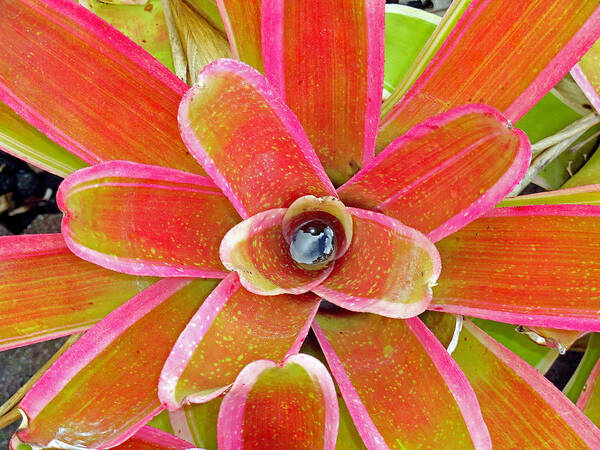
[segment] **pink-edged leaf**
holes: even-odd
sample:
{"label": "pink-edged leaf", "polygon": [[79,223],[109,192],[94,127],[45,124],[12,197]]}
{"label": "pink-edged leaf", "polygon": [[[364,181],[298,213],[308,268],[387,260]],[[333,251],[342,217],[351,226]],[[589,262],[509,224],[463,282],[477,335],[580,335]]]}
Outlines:
{"label": "pink-edged leaf", "polygon": [[499,207],[509,207],[535,205],[568,204],[600,205],[600,184],[595,184],[576,187],[572,188],[526,195],[522,195],[515,197],[507,198],[497,205]]}
{"label": "pink-edged leaf", "polygon": [[434,291],[430,309],[522,325],[588,331],[600,331],[600,214],[600,206],[576,205],[529,206],[498,208],[436,244],[442,260],[443,269]]}
{"label": "pink-edged leaf", "polygon": [[468,379],[478,398],[483,416],[488,426],[494,448],[558,448],[597,448],[600,441],[600,431],[578,410],[576,406],[541,374],[527,363],[483,332],[470,321],[466,320],[456,349],[453,356]]}
{"label": "pink-edged leaf", "polygon": [[257,449],[280,448],[284,449],[319,448],[330,450],[334,448],[338,431],[339,413],[336,392],[331,377],[323,364],[313,357],[305,354],[297,354],[287,358],[280,364],[265,360],[255,361],[242,370],[222,403],[218,420],[218,437],[219,447],[229,449],[253,448]]}
{"label": "pink-edged leaf", "polygon": [[19,346],[26,345],[86,330],[109,313],[153,283],[155,279],[129,276],[104,269],[80,259],[70,252],[60,234],[9,236],[0,238],[0,351]]}
{"label": "pink-edged leaf", "polygon": [[368,448],[382,448],[386,445],[401,448],[415,448],[421,446],[437,447],[450,442],[457,448],[491,448],[490,440],[475,394],[463,374],[444,348],[418,318],[399,320],[368,314],[320,311],[313,325],[314,330],[357,428]]}
{"label": "pink-edged leaf", "polygon": [[[336,450],[366,450],[366,447],[356,428],[347,406],[336,382],[333,379],[337,394],[339,413],[339,424],[336,445]],[[309,333],[301,348],[300,352],[308,354],[316,358],[323,363],[329,372],[331,372],[324,354],[314,333]]]}
{"label": "pink-edged leaf", "polygon": [[381,109],[381,95],[383,87],[385,2],[377,0],[356,0],[346,6],[326,0],[306,2],[293,2],[281,0],[263,0],[262,16],[265,74],[298,117],[329,176],[337,186],[350,178],[359,168],[373,158],[376,133]]}
{"label": "pink-edged leaf", "polygon": [[191,443],[160,430],[149,426],[144,426],[138,431],[133,436],[123,443],[114,448],[122,450],[168,450],[189,449],[193,447]]}
{"label": "pink-edged leaf", "polygon": [[235,272],[226,277],[204,302],[177,341],[165,364],[160,377],[159,398],[171,410],[179,408],[182,403],[201,403],[216,397],[227,389],[244,366],[253,361],[260,359],[280,361],[287,355],[297,353],[308,331],[321,299],[312,294],[267,296],[256,295],[243,288]]}
{"label": "pink-edged leaf", "polygon": [[261,34],[261,0],[217,0],[217,4],[223,21],[232,52],[234,57],[252,66],[259,71],[263,73],[263,64]]}
{"label": "pink-edged leaf", "polygon": [[257,214],[237,225],[227,232],[221,244],[220,251],[221,259],[226,268],[238,272],[242,285],[248,290],[259,295],[296,294],[302,294],[319,285],[331,272],[335,263],[331,263],[326,267],[319,270],[310,270],[300,267],[292,258],[290,254],[289,245],[284,236],[282,224],[286,212],[286,208],[278,208]]}
{"label": "pink-edged leaf", "polygon": [[578,3],[559,0],[537,0],[511,3],[509,9],[503,0],[473,0],[441,48],[415,84],[384,118],[380,126],[377,144],[378,150],[382,150],[392,141],[415,125],[448,109],[470,103],[485,103],[501,111],[514,123],[530,109],[564,76],[600,35],[600,12],[598,0],[586,0]]}
{"label": "pink-edged leaf", "polygon": [[179,135],[176,120],[178,103],[188,87],[157,61],[131,41],[92,13],[70,0],[14,0],[4,5],[0,12],[0,33],[7,44],[0,49],[0,98],[24,118],[66,149],[91,164],[114,159],[129,160],[201,173],[201,169],[186,150]]}
{"label": "pink-edged leaf", "polygon": [[179,278],[159,281],[110,314],[75,343],[42,377],[30,390],[20,404],[20,408],[26,416],[25,426],[16,433],[21,441],[43,447],[76,445],[94,448],[116,446],[131,436],[151,418],[163,409],[158,399],[157,390],[160,371],[177,337],[216,284],[216,280],[192,280]]}
{"label": "pink-edged leaf", "polygon": [[227,231],[241,220],[229,201],[209,178],[170,169],[122,161],[113,161],[82,170],[70,176],[61,184],[57,196],[58,205],[64,213],[62,231],[68,246],[77,255],[84,259],[107,268],[130,274],[181,277],[223,278],[228,272],[221,263],[218,251],[221,240]]}
{"label": "pink-edged leaf", "polygon": [[323,283],[311,290],[329,301],[349,310],[375,313],[391,317],[414,317],[426,309],[431,299],[431,287],[435,284],[441,269],[439,255],[435,247],[424,235],[392,218],[374,212],[353,208],[348,208],[353,217],[353,237],[348,251],[336,261],[331,273]]}
{"label": "pink-edged leaf", "polygon": [[207,172],[228,197],[242,217],[246,218],[264,210],[288,206],[299,197],[305,195],[326,196],[337,195],[297,119],[261,74],[241,62],[223,59],[208,65],[199,76],[198,82],[185,96],[180,106],[179,121],[183,139],[190,150]]}
{"label": "pink-edged leaf", "polygon": [[577,402],[577,406],[592,422],[598,426],[600,426],[600,383],[597,382],[600,377],[600,361],[598,361],[592,370]]}
{"label": "pink-edged leaf", "polygon": [[590,102],[595,107],[596,111],[600,111],[600,52],[600,40],[598,40],[572,69],[571,74]]}
{"label": "pink-edged leaf", "polygon": [[511,129],[505,118],[494,109],[484,105],[467,105],[428,120],[412,129],[389,146],[347,183],[337,191],[346,205],[379,211],[427,234],[434,242],[450,234],[486,212],[504,198],[525,174],[531,157],[530,144],[525,134],[518,129]]}

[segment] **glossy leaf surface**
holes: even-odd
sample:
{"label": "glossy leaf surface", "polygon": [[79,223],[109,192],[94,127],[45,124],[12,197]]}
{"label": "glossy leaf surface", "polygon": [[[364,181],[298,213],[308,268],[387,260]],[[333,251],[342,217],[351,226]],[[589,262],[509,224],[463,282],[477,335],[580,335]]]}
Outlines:
{"label": "glossy leaf surface", "polygon": [[514,354],[496,342],[468,321],[465,321],[459,345],[452,355],[468,379],[476,393],[495,448],[577,448],[596,447],[600,437],[600,433],[575,407],[567,398],[537,371]]}
{"label": "glossy leaf surface", "polygon": [[385,50],[384,89],[391,93],[397,87],[416,60],[425,44],[441,20],[439,16],[415,8],[402,5],[388,4],[386,8],[385,23]]}
{"label": "glossy leaf surface", "polygon": [[373,157],[376,132],[380,113],[383,80],[385,11],[384,2],[376,0],[350,0],[340,3],[323,0],[307,2],[292,2],[281,0],[263,0],[262,18],[263,48],[266,75],[291,109],[298,117],[327,173],[336,185],[341,185]]}
{"label": "glossy leaf surface", "polygon": [[444,348],[418,318],[398,320],[367,314],[357,314],[345,312],[329,313],[320,311],[313,328],[359,432],[368,448],[383,448],[386,444],[393,448],[414,448],[421,446],[449,445],[453,448],[490,448],[489,435],[480,413],[476,398],[469,384]]}
{"label": "glossy leaf surface", "polygon": [[338,190],[340,197],[346,205],[379,211],[427,234],[434,242],[448,235],[480,216],[504,198],[523,176],[529,164],[531,152],[527,137],[519,130],[511,129],[506,119],[493,109],[483,105],[468,105],[431,119],[417,126],[395,141],[347,183]]}
{"label": "glossy leaf surface", "polygon": [[509,120],[516,122],[553,87],[600,35],[598,0],[588,0],[580,3],[541,0],[512,3],[509,9],[502,0],[474,0],[420,78],[384,118],[380,126],[377,147],[379,151],[416,124],[451,108],[470,103],[485,103],[503,112]]}
{"label": "glossy leaf surface", "polygon": [[335,389],[331,377],[322,363],[309,355],[299,354],[288,358],[280,365],[271,361],[261,360],[253,362],[244,368],[223,400],[219,414],[218,427],[219,448],[236,448],[253,449],[276,448],[294,449],[307,448],[320,448],[331,450],[335,447],[338,428],[339,414]]}
{"label": "glossy leaf surface", "polygon": [[65,240],[73,252],[82,258],[110,269],[126,273],[168,277],[185,276],[223,278],[227,273],[220,260],[218,250],[222,238],[228,230],[241,220],[229,201],[209,178],[170,169],[120,161],[101,164],[76,173],[65,180],[60,187],[57,202],[64,214],[62,227]]}
{"label": "glossy leaf surface", "polygon": [[153,283],[155,279],[130,276],[107,270],[80,259],[70,252],[60,234],[44,235],[9,236],[0,238],[0,350],[26,345],[86,330],[112,311]]}
{"label": "glossy leaf surface", "polygon": [[219,284],[195,315],[174,346],[162,372],[159,389],[160,400],[171,410],[178,408],[184,402],[201,403],[213,399],[226,390],[243,367],[253,361],[266,358],[280,362],[288,354],[297,353],[307,333],[319,303],[321,299],[311,294],[299,295],[260,296],[249,292],[240,285],[237,274],[232,273]]}
{"label": "glossy leaf surface", "polygon": [[178,104],[187,86],[153,58],[128,39],[93,14],[69,0],[46,2],[39,0],[15,0],[7,3],[0,11],[0,31],[7,44],[0,49],[0,98],[30,123],[73,154],[90,164],[116,159],[131,160],[148,164],[163,165],[193,172],[202,172],[181,141],[176,122]]}
{"label": "glossy leaf surface", "polygon": [[600,207],[585,205],[541,206],[498,208],[436,244],[442,259],[443,269],[434,292],[430,309],[467,315],[523,325],[590,331],[600,330],[600,263],[597,257],[600,247]]}
{"label": "glossy leaf surface", "polygon": [[157,388],[161,368],[179,334],[216,284],[215,280],[164,279],[155,284],[112,313],[75,343],[43,376],[27,394],[19,406],[28,417],[26,427],[18,431],[19,440],[41,446],[84,445],[88,447],[113,446],[123,442],[163,408],[158,399]]}
{"label": "glossy leaf surface", "polygon": [[190,150],[229,199],[242,217],[246,218],[264,210],[288,206],[300,196],[311,194],[317,196],[336,195],[332,186],[297,119],[282,101],[263,76],[245,64],[236,61],[221,59],[206,67],[199,77],[198,82],[186,95],[181,104],[179,118],[183,138]]}
{"label": "glossy leaf surface", "polygon": [[440,273],[440,262],[438,253],[434,245],[422,234],[389,217],[369,211],[353,208],[347,208],[353,217],[353,237],[348,251],[339,259],[335,261],[332,272],[323,283],[312,290],[327,300],[349,310],[373,313],[391,317],[412,317],[424,311],[431,299],[431,289]]}
{"label": "glossy leaf surface", "polygon": [[336,262],[317,270],[310,270],[299,265],[293,260],[290,251],[290,245],[285,239],[282,224],[286,211],[285,207],[262,212],[247,219],[230,230],[225,236],[221,244],[220,251],[221,259],[227,268],[238,273],[242,284],[246,289],[259,295],[296,294],[302,294],[319,285],[331,272]]}

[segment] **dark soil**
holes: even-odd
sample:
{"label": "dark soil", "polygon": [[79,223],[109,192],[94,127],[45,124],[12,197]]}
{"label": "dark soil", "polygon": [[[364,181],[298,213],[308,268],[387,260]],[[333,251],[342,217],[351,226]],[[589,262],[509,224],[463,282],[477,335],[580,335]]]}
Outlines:
{"label": "dark soil", "polygon": [[46,172],[41,171],[5,153],[0,151],[0,226],[12,234],[22,234],[32,222],[41,214],[56,214],[60,212],[56,204],[55,194],[61,178]]}

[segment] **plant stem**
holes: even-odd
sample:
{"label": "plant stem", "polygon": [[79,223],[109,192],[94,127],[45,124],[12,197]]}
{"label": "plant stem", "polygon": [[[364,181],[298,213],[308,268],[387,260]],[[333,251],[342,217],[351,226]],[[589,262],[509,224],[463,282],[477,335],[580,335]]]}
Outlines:
{"label": "plant stem", "polygon": [[565,140],[586,131],[593,126],[600,123],[600,116],[595,113],[591,113],[574,122],[560,131],[558,133],[543,139],[532,145],[531,150],[534,157],[538,155],[548,148],[560,143]]}
{"label": "plant stem", "polygon": [[532,162],[524,177],[520,182],[511,192],[507,197],[514,197],[521,193],[523,189],[532,182],[535,177],[549,164],[572,145],[579,137],[585,133],[586,129],[572,136],[549,148],[537,156]]}
{"label": "plant stem", "polygon": [[14,408],[0,418],[0,429],[2,429],[10,425],[15,422],[22,417],[21,416],[21,415],[18,409],[19,408]]}

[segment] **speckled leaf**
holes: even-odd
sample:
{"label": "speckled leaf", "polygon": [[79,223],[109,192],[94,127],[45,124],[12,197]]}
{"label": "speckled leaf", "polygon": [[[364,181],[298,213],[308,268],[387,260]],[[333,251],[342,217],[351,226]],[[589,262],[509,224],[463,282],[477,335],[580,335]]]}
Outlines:
{"label": "speckled leaf", "polygon": [[427,234],[434,242],[452,233],[483,214],[505,197],[524,175],[531,157],[530,146],[525,134],[509,126],[505,118],[492,108],[482,105],[467,105],[430,119],[414,128],[393,143],[347,183],[338,189],[339,196],[346,205],[379,211]]}
{"label": "speckled leaf", "polygon": [[60,234],[50,235],[31,235],[0,237],[0,350],[26,345],[86,330],[109,313],[153,283],[156,279],[135,277],[107,270],[80,259],[70,252]]}
{"label": "speckled leaf", "polygon": [[507,349],[496,342],[467,320],[464,325],[458,346],[452,355],[468,379],[478,398],[483,416],[488,426],[494,448],[545,448],[549,449],[566,448],[596,448],[600,438],[600,431],[586,419],[568,399],[536,370]]}
{"label": "speckled leaf", "polygon": [[159,395],[162,402],[171,410],[178,409],[183,402],[201,403],[213,399],[226,390],[235,379],[240,370],[250,362],[265,358],[281,362],[286,355],[297,353],[307,333],[319,303],[320,299],[312,294],[299,295],[259,296],[242,288],[236,273],[232,273],[220,283],[197,312],[175,344],[163,369],[160,380]]}
{"label": "speckled leaf", "polygon": [[167,25],[163,11],[161,0],[148,0],[138,5],[124,5],[112,4],[98,0],[87,0],[90,10],[120,31],[148,52],[170,70],[174,73],[173,57],[168,32]]}
{"label": "speckled leaf", "polygon": [[286,212],[286,208],[278,208],[257,214],[239,224],[227,232],[221,244],[220,251],[221,259],[226,268],[239,274],[241,284],[248,290],[259,295],[300,294],[307,292],[320,284],[331,272],[334,267],[335,261],[320,270],[310,270],[299,266],[292,258],[290,254],[290,244],[285,240],[282,224]]}
{"label": "speckled leaf", "polygon": [[443,269],[434,292],[430,309],[524,325],[588,331],[600,331],[600,262],[597,257],[600,251],[600,207],[583,205],[542,205],[508,208],[497,208],[437,244],[443,263]]}
{"label": "speckled leaf", "polygon": [[82,170],[68,177],[60,186],[57,197],[58,205],[64,213],[62,231],[69,248],[81,258],[110,269],[132,274],[169,277],[190,276],[207,278],[223,278],[228,272],[221,263],[218,250],[222,238],[228,230],[241,220],[227,199],[209,178],[165,168],[120,161],[113,161]]}
{"label": "speckled leaf", "polygon": [[70,0],[57,0],[50,2],[39,0],[10,0],[0,10],[0,31],[5,43],[0,49],[0,98],[26,120],[70,152],[90,164],[116,159],[132,160],[148,164],[163,165],[193,172],[203,172],[181,142],[176,121],[178,104],[187,86],[142,49],[92,13]]}
{"label": "speckled leaf", "polygon": [[109,315],[70,347],[30,390],[19,405],[28,419],[17,435],[21,441],[42,446],[79,445],[93,448],[114,446],[126,440],[162,409],[156,392],[161,368],[178,335],[216,284],[215,280],[164,279],[158,282]]}
{"label": "speckled leaf", "polygon": [[[339,411],[339,423],[338,434],[336,442],[336,450],[366,450],[366,447],[355,426],[352,418],[345,403],[344,399],[336,382],[333,379],[337,394]],[[330,373],[331,373],[324,355],[314,334],[315,333],[309,333],[301,348],[301,353],[306,353],[318,359],[322,362]]]}
{"label": "speckled leaf", "polygon": [[450,35],[420,78],[384,118],[380,126],[377,143],[379,151],[417,123],[451,108],[470,103],[485,103],[501,111],[513,122],[517,121],[553,87],[600,35],[598,0],[588,0],[580,2],[565,2],[561,0],[540,0],[511,3],[509,9],[503,0],[473,0]]}
{"label": "speckled leaf", "polygon": [[480,412],[476,397],[467,381],[444,348],[418,318],[396,320],[369,314],[320,311],[313,326],[315,332],[357,428],[368,448],[382,448],[386,444],[393,448],[415,448],[419,446],[454,448],[491,448],[488,433]]}
{"label": "speckled leaf", "polygon": [[349,310],[374,313],[392,317],[412,317],[424,311],[431,299],[431,289],[440,273],[440,261],[436,248],[424,235],[392,218],[374,212],[352,208],[348,208],[353,217],[353,238],[348,251],[339,259],[335,261],[332,272],[323,283],[311,290],[329,301]]}
{"label": "speckled leaf", "polygon": [[222,59],[210,64],[200,75],[197,83],[185,96],[180,107],[179,120],[183,139],[190,150],[229,199],[244,219],[264,210],[288,206],[300,196],[310,194],[319,197],[336,194],[296,117],[291,112],[261,74],[239,61]]}
{"label": "speckled leaf", "polygon": [[309,448],[331,450],[335,447],[338,428],[339,414],[336,394],[332,379],[323,364],[313,357],[305,354],[291,355],[281,364],[265,360],[255,361],[244,368],[222,402],[218,420],[218,440],[220,448],[267,449],[275,448],[290,449]]}
{"label": "speckled leaf", "polygon": [[263,50],[266,75],[291,109],[298,117],[329,176],[337,186],[343,184],[361,167],[373,158],[376,132],[380,114],[383,80],[385,15],[384,2],[377,0],[351,0],[340,3],[327,0],[314,0],[310,2],[293,2],[281,0],[263,0],[262,18]]}

